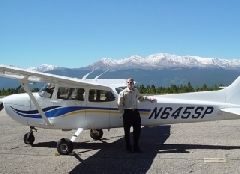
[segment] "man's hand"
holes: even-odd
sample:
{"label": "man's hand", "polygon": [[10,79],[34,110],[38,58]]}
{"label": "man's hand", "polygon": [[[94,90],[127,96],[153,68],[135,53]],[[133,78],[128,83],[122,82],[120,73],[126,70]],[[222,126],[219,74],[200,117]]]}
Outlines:
{"label": "man's hand", "polygon": [[152,103],[154,103],[158,101],[154,98],[149,98],[148,100]]}
{"label": "man's hand", "polygon": [[155,98],[150,101],[153,103],[157,102],[157,98],[156,100]]}

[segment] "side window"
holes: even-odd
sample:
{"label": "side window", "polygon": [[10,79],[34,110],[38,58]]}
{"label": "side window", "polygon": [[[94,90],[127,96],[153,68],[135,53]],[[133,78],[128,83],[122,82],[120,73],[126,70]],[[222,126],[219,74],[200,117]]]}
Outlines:
{"label": "side window", "polygon": [[68,94],[70,90],[70,88],[66,88],[60,87],[58,90],[57,94],[57,98],[60,99],[65,99],[66,100],[68,96]]}
{"label": "side window", "polygon": [[84,101],[84,96],[85,90],[82,88],[75,88],[73,91],[71,96],[69,97],[73,100],[77,100]]}
{"label": "side window", "polygon": [[85,90],[82,88],[66,88],[60,87],[58,90],[57,97],[58,99],[71,100],[75,100],[84,101],[84,96]]}
{"label": "side window", "polygon": [[89,92],[89,101],[92,102],[107,102],[115,100],[114,94],[110,91],[100,90],[95,89],[91,89]]}

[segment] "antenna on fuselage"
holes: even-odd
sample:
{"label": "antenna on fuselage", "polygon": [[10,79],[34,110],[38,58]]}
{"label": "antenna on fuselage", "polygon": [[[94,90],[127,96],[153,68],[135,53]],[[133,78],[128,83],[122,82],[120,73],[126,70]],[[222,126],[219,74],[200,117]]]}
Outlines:
{"label": "antenna on fuselage", "polygon": [[96,80],[101,76],[110,70],[108,69],[102,73],[94,78],[94,80]]}
{"label": "antenna on fuselage", "polygon": [[93,70],[82,77],[83,80],[85,80],[89,75],[95,71],[95,69],[93,69]]}

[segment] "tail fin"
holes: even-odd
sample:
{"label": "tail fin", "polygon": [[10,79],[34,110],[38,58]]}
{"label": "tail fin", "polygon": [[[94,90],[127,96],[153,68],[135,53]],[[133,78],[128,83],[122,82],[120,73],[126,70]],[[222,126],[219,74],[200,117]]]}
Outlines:
{"label": "tail fin", "polygon": [[240,75],[232,84],[222,90],[226,92],[225,95],[226,93],[226,102],[229,103],[236,104],[240,104]]}

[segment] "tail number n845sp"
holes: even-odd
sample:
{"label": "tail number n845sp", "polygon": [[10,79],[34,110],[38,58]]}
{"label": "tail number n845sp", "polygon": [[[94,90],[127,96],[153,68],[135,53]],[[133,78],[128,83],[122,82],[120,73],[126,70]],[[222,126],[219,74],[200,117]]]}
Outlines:
{"label": "tail number n845sp", "polygon": [[149,117],[149,119],[158,119],[156,118],[165,119],[171,118],[178,119],[176,118],[187,119],[191,118],[194,119],[203,119],[206,115],[210,115],[214,111],[214,107],[210,106],[189,106],[185,107],[179,107],[175,109],[176,108],[168,107],[161,107],[159,108],[155,107],[152,111]]}

